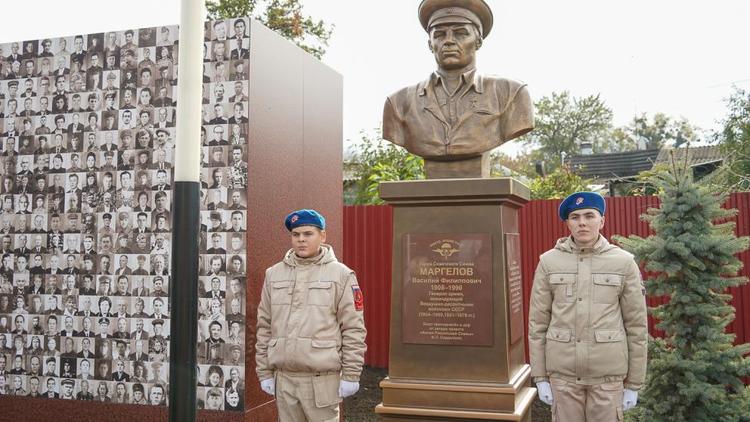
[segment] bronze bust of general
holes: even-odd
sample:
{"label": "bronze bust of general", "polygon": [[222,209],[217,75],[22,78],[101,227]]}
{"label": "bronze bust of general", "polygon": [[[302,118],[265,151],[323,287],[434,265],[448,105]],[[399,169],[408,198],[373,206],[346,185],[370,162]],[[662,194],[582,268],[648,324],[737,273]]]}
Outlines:
{"label": "bronze bust of general", "polygon": [[533,130],[533,105],[525,84],[514,80],[478,74],[476,70],[476,53],[493,26],[493,15],[488,5],[482,0],[423,0],[419,7],[419,21],[430,36],[428,44],[439,67],[427,80],[400,90],[386,98],[383,116],[383,138],[405,148],[410,152],[424,158],[427,178],[489,177],[489,150]]}

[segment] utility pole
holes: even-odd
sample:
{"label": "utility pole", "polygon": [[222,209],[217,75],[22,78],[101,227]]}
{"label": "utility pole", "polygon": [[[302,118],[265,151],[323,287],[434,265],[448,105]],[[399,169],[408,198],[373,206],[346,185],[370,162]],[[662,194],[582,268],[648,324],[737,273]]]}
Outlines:
{"label": "utility pole", "polygon": [[172,275],[170,294],[171,315],[170,324],[171,340],[170,345],[169,422],[196,422],[197,348],[198,256],[200,217],[199,211],[200,185],[200,154],[201,148],[200,135],[201,119],[204,21],[206,17],[204,0],[181,0],[181,12],[179,36],[177,127],[175,141],[175,165],[172,210],[173,220]]}

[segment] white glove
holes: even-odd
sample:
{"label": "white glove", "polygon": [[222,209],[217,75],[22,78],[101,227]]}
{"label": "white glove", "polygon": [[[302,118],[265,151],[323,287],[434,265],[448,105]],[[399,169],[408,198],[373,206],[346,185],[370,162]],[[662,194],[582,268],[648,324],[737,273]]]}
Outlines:
{"label": "white glove", "polygon": [[275,382],[274,378],[268,378],[270,379],[265,379],[260,382],[261,388],[264,392],[270,395],[275,395]]}
{"label": "white glove", "polygon": [[623,411],[629,410],[636,406],[638,398],[638,392],[628,389],[624,389],[623,402]]}
{"label": "white glove", "polygon": [[340,384],[338,391],[338,395],[342,398],[345,398],[355,394],[360,388],[359,382],[353,382],[342,380],[341,379]]}
{"label": "white glove", "polygon": [[536,383],[536,387],[538,390],[538,395],[540,400],[546,404],[551,406],[554,402],[554,399],[550,384],[550,383],[545,381],[541,381]]}

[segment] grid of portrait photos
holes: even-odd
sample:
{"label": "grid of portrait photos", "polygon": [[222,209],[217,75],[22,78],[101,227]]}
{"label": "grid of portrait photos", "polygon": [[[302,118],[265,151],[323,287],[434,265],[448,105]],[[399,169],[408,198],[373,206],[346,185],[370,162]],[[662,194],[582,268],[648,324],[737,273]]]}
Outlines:
{"label": "grid of portrait photos", "polygon": [[171,240],[172,166],[175,137],[177,26],[169,26],[117,31],[1,44],[0,77],[0,204],[0,394],[149,405],[165,405],[168,397],[169,349],[169,304]]}
{"label": "grid of portrait photos", "polygon": [[199,281],[198,362],[199,366],[197,395],[199,408],[218,410],[244,410],[245,376],[244,366],[245,336],[246,246],[247,200],[246,196],[248,177],[247,152],[249,124],[248,117],[249,20],[244,18],[207,22],[204,43],[203,106],[202,139],[200,276]]}

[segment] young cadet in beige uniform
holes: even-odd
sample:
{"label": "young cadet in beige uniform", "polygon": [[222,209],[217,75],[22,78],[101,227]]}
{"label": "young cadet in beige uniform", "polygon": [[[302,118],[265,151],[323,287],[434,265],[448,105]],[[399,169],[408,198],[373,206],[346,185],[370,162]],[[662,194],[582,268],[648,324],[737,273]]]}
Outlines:
{"label": "young cadet in beige uniform", "polygon": [[316,211],[302,209],[286,216],[285,225],[291,233],[292,247],[281,262],[267,269],[258,312],[256,355],[256,370],[263,391],[275,396],[281,422],[313,421],[318,422],[339,421],[339,404],[341,399],[357,393],[366,349],[362,294],[353,271],[337,261],[331,246],[326,244],[325,219]]}
{"label": "young cadet in beige uniform", "polygon": [[601,195],[591,192],[579,192],[571,195],[562,202],[559,209],[560,218],[566,223],[571,235],[558,240],[556,246],[542,255],[534,277],[529,314],[529,345],[532,375],[538,389],[540,399],[552,407],[552,422],[606,422],[623,420],[623,412],[636,405],[638,393],[645,379],[647,356],[647,318],[645,296],[639,269],[631,254],[611,244],[599,233],[604,224],[605,202]]}

